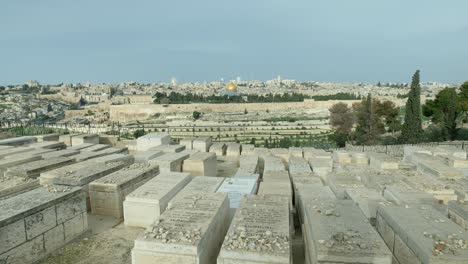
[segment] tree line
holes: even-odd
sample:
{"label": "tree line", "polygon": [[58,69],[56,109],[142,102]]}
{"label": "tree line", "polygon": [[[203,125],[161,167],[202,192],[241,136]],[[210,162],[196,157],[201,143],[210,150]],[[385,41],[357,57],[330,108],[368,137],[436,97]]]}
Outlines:
{"label": "tree line", "polygon": [[[447,88],[439,92],[433,100],[427,100],[425,104],[421,106],[420,70],[413,75],[405,107],[400,110],[393,102],[386,100],[378,100],[370,94],[360,102],[349,105],[342,102],[333,105],[330,109],[330,124],[334,131],[330,138],[335,141],[337,145],[343,147],[348,142],[358,145],[389,144],[406,144],[463,139],[468,139],[468,130],[463,129],[462,125],[468,121],[468,82],[463,83],[459,88]],[[423,117],[428,120],[427,124],[423,130]],[[400,112],[404,112],[404,118],[400,117]]]}

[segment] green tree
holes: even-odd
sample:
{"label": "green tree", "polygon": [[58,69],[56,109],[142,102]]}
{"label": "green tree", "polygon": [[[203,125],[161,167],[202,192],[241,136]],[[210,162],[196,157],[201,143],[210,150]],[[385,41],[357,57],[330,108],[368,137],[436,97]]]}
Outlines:
{"label": "green tree", "polygon": [[459,97],[459,101],[463,115],[463,122],[467,122],[468,104],[468,81],[466,81],[460,86]]}
{"label": "green tree", "polygon": [[192,115],[195,120],[198,120],[201,116],[202,113],[198,111],[193,111]]}
{"label": "green tree", "polygon": [[47,112],[53,112],[53,109],[51,104],[49,103],[47,107]]}
{"label": "green tree", "polygon": [[418,69],[413,76],[410,90],[406,104],[406,110],[404,122],[403,127],[402,125],[401,141],[405,143],[416,143],[420,141],[423,134],[421,114],[421,110],[420,95],[421,90],[420,83],[420,72]]}
{"label": "green tree", "polygon": [[139,129],[135,130],[133,134],[134,138],[138,138],[145,135],[146,133],[144,129]]}
{"label": "green tree", "polygon": [[434,100],[428,100],[423,107],[423,114],[428,117],[431,117],[433,123],[438,125],[448,137],[447,139],[452,140],[456,138],[459,129],[458,126],[462,113],[463,106],[460,101],[457,92],[455,88],[446,88],[437,94]]}

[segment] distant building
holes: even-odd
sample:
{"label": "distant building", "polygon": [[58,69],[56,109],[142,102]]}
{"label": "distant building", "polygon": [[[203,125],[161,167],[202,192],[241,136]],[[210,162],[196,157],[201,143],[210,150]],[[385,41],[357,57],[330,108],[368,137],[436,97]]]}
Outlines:
{"label": "distant building", "polygon": [[225,95],[232,96],[239,96],[237,89],[237,85],[232,82],[230,82],[225,88],[225,90],[219,95],[223,96]]}

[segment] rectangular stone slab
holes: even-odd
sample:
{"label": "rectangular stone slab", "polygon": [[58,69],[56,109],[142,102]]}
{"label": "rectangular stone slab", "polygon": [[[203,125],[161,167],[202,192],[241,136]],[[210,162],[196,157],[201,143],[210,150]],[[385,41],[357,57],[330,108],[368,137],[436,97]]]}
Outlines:
{"label": "rectangular stone slab", "polygon": [[217,161],[215,153],[207,152],[200,152],[194,154],[187,159],[183,163],[183,171],[189,173],[193,176],[209,176],[216,177],[217,173]]}
{"label": "rectangular stone slab", "polygon": [[[96,152],[110,148],[112,146],[105,144],[92,144],[94,145],[81,149],[82,152]],[[85,145],[83,144],[82,144],[80,145]],[[80,146],[79,144],[78,146]]]}
{"label": "rectangular stone slab", "polygon": [[40,149],[35,149],[30,151],[19,153],[17,153],[13,155],[6,156],[4,159],[16,159],[20,157],[29,156],[41,156],[44,154],[57,152],[57,150],[53,149],[42,149],[38,148]]}
{"label": "rectangular stone slab", "polygon": [[12,167],[23,164],[39,160],[41,159],[41,156],[17,156],[19,157],[0,160],[0,179],[3,178],[4,174],[5,171],[10,167]]}
{"label": "rectangular stone slab", "polygon": [[227,147],[226,147],[225,143],[215,142],[217,143],[212,143],[212,144],[209,149],[209,152],[213,152],[214,153],[218,156],[222,156],[226,155],[226,151]]}
{"label": "rectangular stone slab", "polygon": [[242,144],[241,147],[241,155],[252,155],[255,147],[255,145],[251,144]]}
{"label": "rectangular stone slab", "polygon": [[257,182],[255,179],[237,178],[226,178],[221,185],[217,191],[218,192],[227,193],[229,198],[230,206],[231,209],[235,209],[239,207],[240,201],[243,196],[250,194],[255,194],[257,187]]}
{"label": "rectangular stone slab", "polygon": [[66,146],[63,142],[53,141],[46,141],[44,142],[31,144],[31,145],[28,146],[37,149],[57,149],[55,150],[65,149],[66,147]]}
{"label": "rectangular stone slab", "polygon": [[14,177],[12,178],[11,178],[0,180],[0,199],[5,199],[9,197],[14,196],[19,194],[36,188],[40,186],[39,184],[39,180],[38,179],[34,179],[19,177]]}
{"label": "rectangular stone slab", "polygon": [[165,153],[159,150],[147,150],[149,151],[139,152],[138,152],[134,154],[135,162],[140,163],[148,163],[149,161],[165,154]]}
{"label": "rectangular stone slab", "polygon": [[449,201],[448,204],[448,217],[453,221],[462,227],[466,230],[468,230],[468,205],[467,203],[463,203],[456,201]]}
{"label": "rectangular stone slab", "polygon": [[[448,219],[442,214],[430,206],[412,206],[406,207],[391,205],[379,207],[377,221],[378,230],[382,233],[384,226],[389,227],[393,232],[395,240],[395,245],[393,253],[400,262],[407,258],[407,253],[400,249],[405,247],[410,255],[423,263],[441,263],[439,264],[464,263],[468,258],[468,249],[466,246],[468,239],[468,232]],[[445,252],[445,248],[452,248],[456,254]],[[436,249],[442,250],[446,254],[440,254]],[[458,244],[462,239],[462,247]],[[442,246],[440,242],[446,243]]]}
{"label": "rectangular stone slab", "polygon": [[194,140],[193,141],[193,149],[202,152],[208,152],[211,145],[211,138],[209,137],[199,137]]}
{"label": "rectangular stone slab", "polygon": [[54,133],[50,134],[38,135],[34,136],[37,140],[37,142],[42,143],[40,142],[51,141],[59,141],[59,134]]}
{"label": "rectangular stone slab", "polygon": [[220,185],[221,185],[225,178],[217,177],[212,177],[200,176],[198,177],[194,177],[176,196],[168,203],[168,207],[171,207],[172,203],[178,200],[179,198],[184,197],[188,194],[192,194],[194,195],[202,193],[213,193],[217,191]]}
{"label": "rectangular stone slab", "polygon": [[37,178],[42,173],[71,164],[75,163],[75,159],[67,157],[57,157],[57,158],[45,160],[39,160],[28,163],[23,164],[8,168],[4,176],[11,177],[22,177]]}
{"label": "rectangular stone slab", "polygon": [[309,203],[314,203],[317,201],[335,201],[336,197],[335,195],[328,186],[313,185],[309,185],[303,184],[305,185],[297,185],[295,192],[295,204],[298,215],[301,223],[304,223],[305,211]]}
{"label": "rectangular stone slab", "polygon": [[130,165],[134,163],[134,158],[132,155],[122,154],[109,154],[111,155],[107,155],[92,159],[88,160],[90,161],[98,163],[103,163],[105,164],[117,162],[125,163],[126,165]]}
{"label": "rectangular stone slab", "polygon": [[82,143],[84,144],[80,144],[78,145],[72,146],[66,149],[78,150],[82,150],[93,146],[97,144],[87,143]]}
{"label": "rectangular stone slab", "polygon": [[241,152],[241,145],[237,143],[227,143],[226,146],[227,146],[226,151],[226,156],[229,157],[235,157],[233,158],[240,156]]}
{"label": "rectangular stone slab", "polygon": [[99,143],[99,135],[95,134],[81,134],[79,135],[78,135],[71,137],[71,144],[72,146],[81,144],[86,143],[100,144]]}
{"label": "rectangular stone slab", "polygon": [[151,164],[155,164],[159,165],[160,171],[163,172],[181,172],[182,168],[183,160],[187,159],[187,158],[191,155],[187,153],[183,151],[184,152],[176,153],[169,153],[165,155],[160,156],[150,161]]}
{"label": "rectangular stone slab", "polygon": [[191,179],[190,175],[186,173],[166,172],[160,172],[160,175],[150,180],[138,188],[128,195],[127,195],[123,204],[124,210],[124,218],[126,226],[141,227],[148,227],[164,212],[169,202],[183,187],[189,183]]}
{"label": "rectangular stone slab", "polygon": [[185,150],[185,146],[181,145],[161,145],[159,146],[150,148],[149,150],[154,151],[160,151],[164,153],[175,153],[180,152],[184,150]]}
{"label": "rectangular stone slab", "polygon": [[313,263],[385,263],[390,264],[392,261],[392,255],[379,235],[356,206],[350,201],[339,200],[333,201],[309,201],[305,210],[305,219],[306,217],[304,238],[309,245],[307,254],[308,254]]}
{"label": "rectangular stone slab", "polygon": [[258,172],[259,162],[259,156],[257,155],[241,155],[239,158],[239,170],[245,173],[250,173],[254,174]]}
{"label": "rectangular stone slab", "polygon": [[171,142],[171,138],[168,134],[160,133],[150,133],[138,138],[136,141],[137,149],[139,151],[145,151],[150,149],[150,148],[162,145],[169,145]]}
{"label": "rectangular stone slab", "polygon": [[132,263],[136,264],[157,263],[215,264],[217,256],[225,234],[228,228],[228,199],[225,194],[215,193],[206,193],[195,196],[189,195],[174,202],[173,207],[167,210],[163,213],[158,221],[151,225],[149,229],[135,240],[135,246],[132,251]]}
{"label": "rectangular stone slab", "polygon": [[282,158],[275,156],[266,156],[263,158],[264,162],[264,174],[270,171],[285,171],[285,166],[283,162]]}
{"label": "rectangular stone slab", "polygon": [[51,174],[55,174],[55,177],[53,177],[53,184],[59,185],[78,186],[82,186],[102,177],[119,170],[127,166],[127,164],[119,162],[104,164],[96,163],[89,161],[90,162],[79,163],[58,169],[49,173]]}
{"label": "rectangular stone slab", "polygon": [[193,142],[194,138],[182,138],[184,139],[180,139],[179,144],[185,146],[185,149],[188,150],[192,150],[193,148]]}
{"label": "rectangular stone slab", "polygon": [[69,149],[66,149],[62,150],[52,152],[46,153],[45,153],[41,155],[43,159],[49,159],[59,157],[70,157],[76,155],[77,155],[81,152],[78,150]]}
{"label": "rectangular stone slab", "polygon": [[366,217],[370,222],[371,224],[375,224],[376,216],[377,212],[377,208],[379,205],[387,202],[380,193],[374,190],[365,188],[350,188],[345,190],[347,198],[351,199],[361,210],[361,211]]}
{"label": "rectangular stone slab", "polygon": [[222,248],[219,254],[217,264],[249,263],[268,264],[275,264],[292,263],[290,225],[293,225],[290,221],[288,200],[283,197],[278,197],[248,196],[242,199],[240,206],[235,215],[223,243]]}
{"label": "rectangular stone slab", "polygon": [[159,172],[158,166],[154,166],[143,164],[139,164],[137,163],[124,168],[94,181],[89,184],[89,191],[92,214],[107,215],[111,215],[118,218],[123,217],[123,201],[127,195],[157,175]]}
{"label": "rectangular stone slab", "polygon": [[34,149],[35,148],[27,147],[14,147],[16,148],[11,148],[0,150],[0,159],[17,154],[24,153],[24,152],[33,151]]}
{"label": "rectangular stone slab", "polygon": [[370,164],[369,162],[370,167],[375,168],[373,169],[393,170],[399,169],[399,161],[398,159],[382,153],[372,153],[372,155],[370,155]]}

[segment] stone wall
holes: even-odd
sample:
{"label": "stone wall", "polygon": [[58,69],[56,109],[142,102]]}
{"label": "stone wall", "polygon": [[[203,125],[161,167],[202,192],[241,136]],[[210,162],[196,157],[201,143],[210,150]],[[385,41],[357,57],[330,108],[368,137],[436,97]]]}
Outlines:
{"label": "stone wall", "polygon": [[440,146],[448,146],[455,147],[460,149],[464,149],[468,148],[468,141],[454,141],[452,142],[435,142],[416,144],[410,144],[388,145],[382,145],[360,146],[356,146],[347,144],[345,148],[347,151],[370,152],[381,153],[385,153],[388,155],[395,157],[403,157],[404,153],[404,147],[407,146],[433,147]]}
{"label": "stone wall", "polygon": [[265,103],[241,103],[219,104],[198,103],[192,104],[177,104],[161,105],[157,104],[145,105],[110,105],[110,119],[114,121],[125,121],[144,120],[155,114],[191,113],[194,111],[214,113],[230,112],[257,111],[272,111],[270,112],[289,110],[298,110],[302,111],[306,109],[320,108],[327,109],[337,102],[343,102],[349,105],[358,101],[355,100],[341,101],[332,100],[328,101],[316,101],[307,99],[302,102]]}

